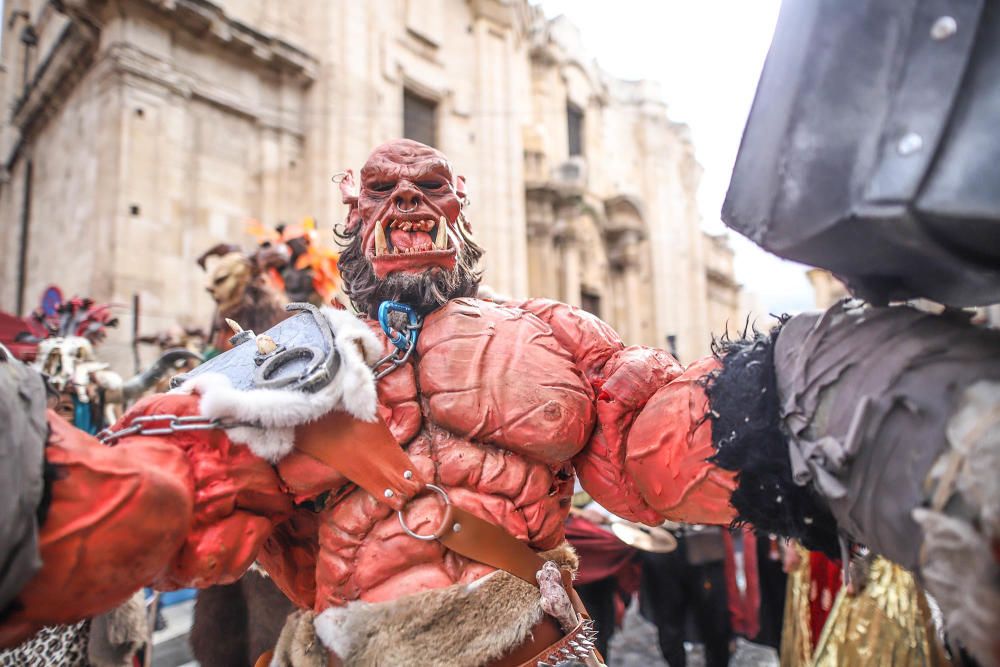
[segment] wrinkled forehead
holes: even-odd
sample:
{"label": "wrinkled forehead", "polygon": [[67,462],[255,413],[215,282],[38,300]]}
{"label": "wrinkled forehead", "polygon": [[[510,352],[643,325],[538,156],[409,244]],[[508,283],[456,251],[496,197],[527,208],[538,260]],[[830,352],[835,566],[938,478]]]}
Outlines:
{"label": "wrinkled forehead", "polygon": [[361,171],[362,182],[374,179],[397,178],[420,174],[435,173],[445,177],[450,182],[454,179],[450,163],[444,155],[435,149],[417,142],[406,140],[398,140],[384,144],[373,151]]}

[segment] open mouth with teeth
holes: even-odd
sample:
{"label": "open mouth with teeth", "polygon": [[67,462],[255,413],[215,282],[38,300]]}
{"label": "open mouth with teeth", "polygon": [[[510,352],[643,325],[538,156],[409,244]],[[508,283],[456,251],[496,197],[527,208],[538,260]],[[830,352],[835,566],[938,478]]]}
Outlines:
{"label": "open mouth with teeth", "polygon": [[433,267],[438,267],[448,270],[454,269],[457,254],[455,245],[452,241],[446,217],[442,216],[436,221],[429,219],[416,219],[401,217],[376,222],[368,245],[370,258],[377,277],[382,278],[392,272],[417,272]]}

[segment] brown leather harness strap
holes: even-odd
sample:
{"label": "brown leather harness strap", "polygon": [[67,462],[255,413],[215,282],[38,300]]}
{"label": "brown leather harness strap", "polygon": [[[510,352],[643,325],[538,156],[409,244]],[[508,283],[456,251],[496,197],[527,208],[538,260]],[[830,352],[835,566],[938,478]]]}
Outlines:
{"label": "brown leather harness strap", "polygon": [[[428,487],[417,473],[412,461],[401,448],[384,421],[362,422],[343,412],[332,412],[319,420],[299,428],[296,433],[296,449],[328,465],[380,501],[399,511],[414,497],[423,492]],[[501,527],[450,504],[444,515],[444,522],[435,535],[445,547],[467,558],[508,572],[533,585],[538,585],[535,575],[545,561],[529,547]]]}
{"label": "brown leather harness strap", "polygon": [[326,464],[366,491],[379,501],[398,511],[411,499],[421,493],[427,484],[419,476],[410,458],[401,448],[382,418],[374,422],[363,422],[344,412],[331,412],[319,419],[296,429],[295,448]]}
{"label": "brown leather harness strap", "polygon": [[443,533],[439,540],[443,545],[461,555],[476,561],[508,572],[537,587],[536,574],[546,561],[524,543],[514,537],[502,527],[482,519],[458,507],[453,507],[453,517],[454,525]]}

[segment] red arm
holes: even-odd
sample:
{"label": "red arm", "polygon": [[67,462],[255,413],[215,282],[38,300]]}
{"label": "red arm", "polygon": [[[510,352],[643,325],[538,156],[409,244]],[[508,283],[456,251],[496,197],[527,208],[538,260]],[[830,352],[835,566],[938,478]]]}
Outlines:
{"label": "red arm", "polygon": [[582,486],[599,504],[620,517],[653,525],[661,523],[664,518],[691,523],[728,524],[736,514],[728,500],[735,486],[734,475],[705,461],[713,454],[710,422],[705,418],[708,407],[702,379],[719,366],[712,356],[683,369],[672,356],[661,350],[642,347],[625,347],[612,329],[591,314],[557,302],[535,299],[516,305],[535,314],[549,324],[558,340],[577,359],[577,365],[595,388],[597,420],[589,442],[573,461]]}
{"label": "red arm", "polygon": [[[51,488],[51,503],[39,534],[42,568],[21,592],[0,626],[0,645],[12,646],[44,625],[72,622],[104,611],[120,603],[145,584],[167,589],[235,581],[250,565],[275,524],[288,515],[292,507],[271,466],[242,446],[231,443],[222,431],[187,431],[164,436],[129,436],[110,448],[49,412],[51,435],[46,448],[46,460],[58,470]],[[141,414],[197,415],[197,396],[158,395],[140,402],[120,422],[119,429]]]}

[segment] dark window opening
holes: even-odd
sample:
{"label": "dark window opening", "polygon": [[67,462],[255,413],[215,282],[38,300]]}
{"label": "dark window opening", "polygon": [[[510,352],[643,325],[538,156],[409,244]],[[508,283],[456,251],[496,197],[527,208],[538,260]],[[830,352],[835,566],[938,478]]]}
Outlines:
{"label": "dark window opening", "polygon": [[404,120],[403,136],[430,146],[436,146],[437,138],[436,124],[437,102],[417,95],[408,90],[404,90],[403,110]]}
{"label": "dark window opening", "polygon": [[569,156],[583,155],[583,132],[584,114],[581,109],[571,104],[567,104],[567,119],[569,150]]}
{"label": "dark window opening", "polygon": [[601,299],[598,293],[587,290],[581,290],[581,308],[599,318],[601,317]]}

